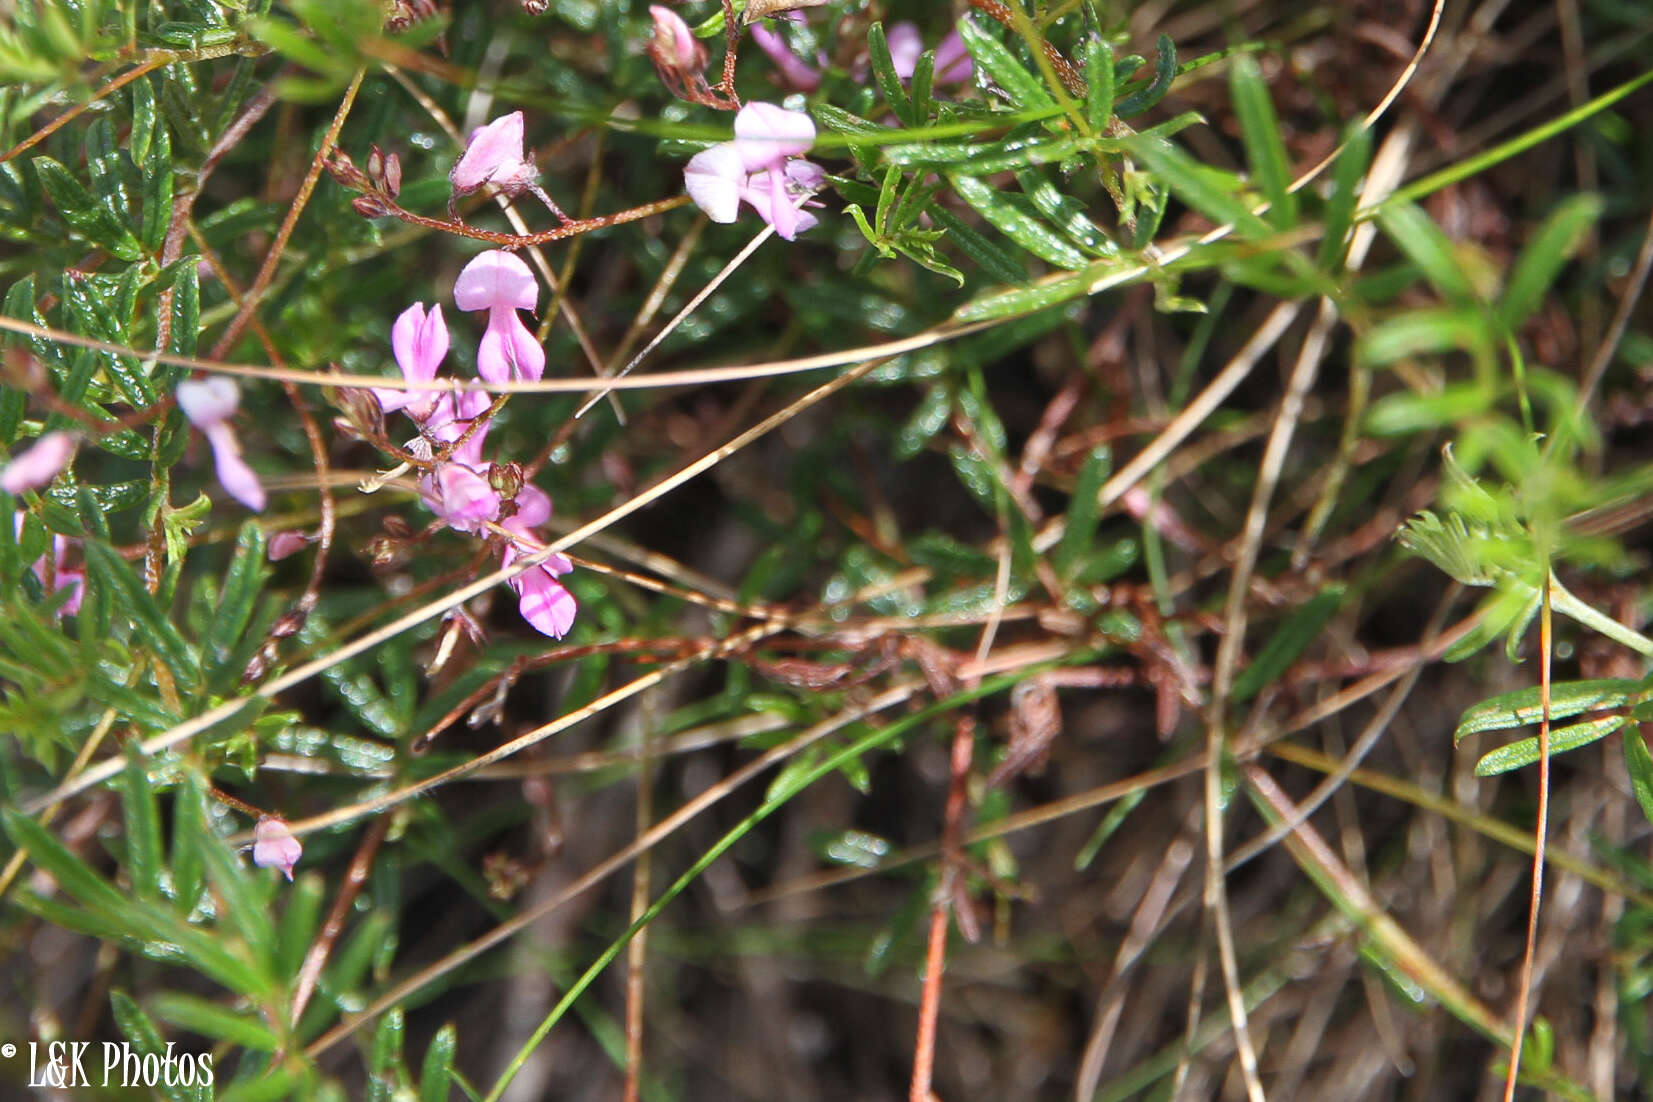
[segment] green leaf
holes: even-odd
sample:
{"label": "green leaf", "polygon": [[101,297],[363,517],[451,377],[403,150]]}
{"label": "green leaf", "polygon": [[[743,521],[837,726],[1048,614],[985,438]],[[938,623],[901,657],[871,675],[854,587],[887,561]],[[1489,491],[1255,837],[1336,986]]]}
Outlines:
{"label": "green leaf", "polygon": [[1019,285],[1027,283],[1028,276],[1020,261],[980,234],[955,214],[938,205],[931,208],[929,213],[939,226],[947,231],[947,240],[953,244],[989,276],[998,282]]}
{"label": "green leaf", "polygon": [[1086,54],[1086,77],[1087,81],[1086,110],[1089,123],[1097,134],[1106,133],[1113,114],[1115,85],[1114,78],[1114,57],[1111,46],[1103,39],[1093,34],[1089,39]]}
{"label": "green leaf", "polygon": [[1229,697],[1234,704],[1241,704],[1251,699],[1266,686],[1280,677],[1318,636],[1326,623],[1341,605],[1345,591],[1342,585],[1334,585],[1322,590],[1296,610],[1285,620],[1248,665],[1235,677]]}
{"label": "green leaf", "polygon": [[192,775],[177,795],[174,813],[193,823],[201,838],[201,850],[208,881],[223,903],[219,922],[239,932],[259,963],[274,962],[277,948],[274,928],[265,895],[252,881],[252,874],[232,853],[229,845],[211,831],[205,811],[205,795]]}
{"label": "green leaf", "polygon": [[1182,200],[1203,214],[1221,223],[1229,223],[1251,238],[1266,238],[1273,232],[1269,224],[1253,213],[1240,197],[1213,178],[1213,174],[1179,147],[1163,139],[1139,135],[1126,141],[1132,153]]}
{"label": "green leaf", "polygon": [[904,128],[914,128],[927,121],[919,117],[894,68],[882,23],[875,21],[867,31],[867,48],[871,71],[882,95]]}
{"label": "green leaf", "polygon": [[1154,78],[1149,86],[1117,100],[1113,111],[1119,118],[1128,118],[1141,113],[1156,105],[1167,94],[1178,71],[1177,55],[1174,43],[1167,35],[1160,34],[1156,43],[1156,64]]}
{"label": "green leaf", "polygon": [[1033,205],[1074,243],[1094,257],[1111,258],[1119,255],[1119,249],[1089,217],[1086,204],[1071,196],[1064,194],[1044,175],[1028,167],[1016,172],[1018,183]]}
{"label": "green leaf", "polygon": [[133,749],[129,749],[122,790],[125,825],[127,869],[134,891],[140,898],[159,898],[163,857],[159,818],[154,795],[143,760]]}
{"label": "green leaf", "polygon": [[1339,271],[1344,267],[1354,215],[1371,152],[1371,132],[1357,120],[1347,131],[1343,148],[1333,167],[1333,187],[1323,217],[1323,236],[1318,258],[1318,266],[1329,273]]}
{"label": "green leaf", "polygon": [[1230,72],[1231,93],[1239,120],[1249,163],[1258,186],[1271,205],[1268,218],[1278,228],[1284,230],[1297,225],[1297,197],[1288,191],[1291,173],[1278,121],[1268,90],[1255,60],[1249,53],[1234,57]]}
{"label": "green leaf", "polygon": [[971,16],[967,15],[959,20],[958,30],[976,66],[1002,88],[1015,106],[1024,110],[1056,112],[1056,105],[1041,79],[1023,66],[1005,46],[979,26]]}
{"label": "green leaf", "polygon": [[205,1037],[228,1042],[234,1045],[259,1051],[274,1052],[279,1046],[279,1039],[261,1022],[248,1016],[236,1013],[207,999],[178,992],[160,992],[149,999],[149,1006],[155,1015],[165,1021]]}
{"label": "green leaf", "polygon": [[436,1032],[427,1048],[421,1069],[419,1089],[420,1102],[448,1102],[453,1071],[453,1061],[457,1046],[457,1032],[453,1023],[446,1023]]}
{"label": "green leaf", "polygon": [[[1542,686],[1530,686],[1490,698],[1471,707],[1462,714],[1454,733],[1455,742],[1473,734],[1525,726],[1542,722]],[[1626,706],[1639,688],[1639,682],[1623,679],[1600,679],[1557,683],[1550,686],[1550,714],[1553,721],[1592,711]]]}
{"label": "green leaf", "polygon": [[1055,565],[1062,576],[1071,578],[1074,567],[1091,551],[1099,519],[1099,496],[1101,488],[1112,471],[1111,449],[1104,444],[1090,450],[1079,472],[1070,499],[1064,532],[1054,557]]}
{"label": "green leaf", "polygon": [[1391,202],[1378,211],[1378,224],[1395,244],[1420,270],[1424,276],[1444,297],[1461,302],[1471,302],[1477,298],[1472,282],[1458,261],[1455,246],[1435,222],[1413,203]]}
{"label": "green leaf", "polygon": [[122,260],[137,261],[143,254],[142,246],[126,227],[118,221],[59,163],[50,157],[42,156],[34,159],[33,163],[42,184],[70,228],[94,246],[101,248]]}
{"label": "green leaf", "polygon": [[157,128],[157,107],[154,90],[147,75],[138,77],[133,83],[131,126],[128,149],[134,163],[141,165],[148,159],[150,144]]}
{"label": "green leaf", "polygon": [[[1599,740],[1631,722],[1626,716],[1609,716],[1571,725],[1552,732],[1549,741],[1549,752],[1552,756],[1588,745]],[[1475,765],[1476,776],[1493,776],[1535,763],[1540,759],[1540,745],[1537,736],[1502,747],[1483,756]]]}
{"label": "green leaf", "polygon": [[983,176],[1002,171],[1021,169],[1033,164],[1066,162],[1083,147],[1074,137],[1039,136],[1035,138],[1016,138],[993,142],[960,142],[946,143],[920,142],[891,145],[884,148],[883,157],[889,163],[906,167],[967,169],[973,176]]}
{"label": "green leaf", "polygon": [[160,657],[182,687],[192,688],[199,684],[199,670],[190,647],[133,570],[112,547],[99,541],[88,540],[83,546],[88,586],[101,588],[109,594],[116,608],[129,618],[140,640]]}
{"label": "green leaf", "polygon": [[401,1007],[393,1007],[380,1018],[375,1034],[369,1064],[369,1077],[366,1094],[367,1102],[389,1102],[396,1088],[403,1044],[404,1020]]}
{"label": "green leaf", "polygon": [[113,917],[126,913],[130,901],[60,842],[34,819],[11,807],[0,807],[0,819],[14,844],[29,851],[30,859],[35,866],[51,875],[63,892],[97,913]]}
{"label": "green leaf", "polygon": [[1630,723],[1624,727],[1623,750],[1627,771],[1634,794],[1646,817],[1653,822],[1653,759],[1637,725]]}
{"label": "green leaf", "polygon": [[157,127],[143,166],[142,203],[141,213],[140,236],[145,247],[153,253],[160,250],[172,218],[174,186],[170,139],[166,126]]}
{"label": "green leaf", "polygon": [[1517,259],[1496,312],[1507,329],[1514,331],[1538,310],[1546,293],[1562,268],[1585,239],[1601,213],[1604,203],[1598,195],[1573,195],[1561,202],[1539,228]]}
{"label": "green leaf", "polygon": [[1409,357],[1463,351],[1479,358],[1489,356],[1494,337],[1483,311],[1469,304],[1409,309],[1377,324],[1357,341],[1356,354],[1362,362],[1370,366],[1384,366]]}
{"label": "green leaf", "polygon": [[956,192],[988,222],[1007,237],[1043,260],[1063,268],[1078,270],[1089,266],[1087,258],[1044,222],[1015,202],[1020,197],[1005,193],[972,176],[951,176],[950,180]]}
{"label": "green leaf", "polygon": [[1057,278],[1045,280],[1034,286],[1007,291],[996,291],[976,298],[959,307],[955,314],[957,320],[969,322],[1026,315],[1087,295],[1096,278],[1093,272],[1067,273]]}
{"label": "green leaf", "polygon": [[255,520],[244,521],[237,539],[235,554],[225,575],[216,614],[209,623],[203,643],[203,650],[209,680],[216,682],[228,674],[238,679],[245,663],[236,663],[236,647],[249,623],[263,583],[269,572],[266,563],[266,544],[262,527]]}

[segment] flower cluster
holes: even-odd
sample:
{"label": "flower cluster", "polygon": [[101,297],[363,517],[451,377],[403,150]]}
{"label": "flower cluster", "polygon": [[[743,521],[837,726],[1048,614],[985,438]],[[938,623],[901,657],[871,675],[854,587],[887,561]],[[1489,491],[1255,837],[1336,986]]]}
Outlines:
{"label": "flower cluster", "polygon": [[735,221],[741,201],[748,203],[783,239],[790,240],[816,224],[815,216],[799,208],[824,184],[824,169],[801,157],[814,145],[815,125],[807,114],[758,101],[741,108],[734,121],[735,139],[697,153],[685,166],[685,186],[692,200],[713,222],[728,223]]}
{"label": "flower cluster", "polygon": [[[489,464],[482,455],[489,428],[487,394],[478,391],[440,392],[433,389],[374,388],[383,411],[400,411],[417,425],[420,435],[408,446],[431,465],[417,479],[422,500],[450,529],[487,535],[491,523],[509,534],[502,549],[503,567],[545,546],[535,530],[550,519],[552,500],[539,488],[522,482],[520,469],[513,464]],[[545,367],[545,354],[516,312],[537,307],[538,288],[528,267],[514,255],[496,250],[479,254],[461,272],[454,286],[454,303],[463,311],[488,311],[487,327],[478,350],[477,373],[490,383],[540,379]],[[392,352],[405,381],[416,384],[432,383],[449,349],[449,335],[440,305],[414,303],[399,316],[392,327]],[[571,628],[576,608],[572,595],[555,579],[573,568],[566,556],[554,555],[512,580],[522,616],[541,633],[560,638]]]}

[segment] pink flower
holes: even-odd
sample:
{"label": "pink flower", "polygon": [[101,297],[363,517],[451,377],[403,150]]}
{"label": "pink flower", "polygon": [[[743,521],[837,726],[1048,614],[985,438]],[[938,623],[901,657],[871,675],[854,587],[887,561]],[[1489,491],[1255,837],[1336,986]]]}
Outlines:
{"label": "pink flower", "polygon": [[42,436],[31,446],[13,458],[0,472],[0,490],[13,495],[47,486],[65,466],[73,454],[76,442],[71,434],[61,431],[53,431]]}
{"label": "pink flower", "polygon": [[302,846],[283,819],[271,816],[263,816],[255,823],[252,856],[254,864],[259,867],[276,867],[281,869],[290,882],[293,878],[293,869],[302,854]]}
{"label": "pink flower", "polygon": [[[512,579],[510,584],[519,596],[519,612],[528,623],[543,634],[560,639],[570,630],[577,610],[576,602],[571,594],[556,578],[573,570],[572,564],[564,555],[554,554],[545,561]],[[525,553],[514,542],[507,545],[502,560],[502,567],[508,567]],[[539,542],[524,533],[519,533],[530,551],[539,549]],[[506,526],[517,532],[517,526],[508,521]]]}
{"label": "pink flower", "polygon": [[490,184],[511,199],[524,192],[536,195],[563,223],[570,221],[537,182],[538,171],[525,151],[523,114],[519,110],[501,117],[474,131],[464,152],[450,171],[451,193],[449,203],[449,213],[457,219],[456,206],[458,198]]}
{"label": "pink flower", "polygon": [[269,539],[267,545],[267,558],[272,562],[279,561],[299,552],[312,541],[312,537],[302,532],[294,530],[284,530],[274,533]]}
{"label": "pink flower", "polygon": [[654,35],[648,48],[651,58],[662,72],[664,80],[668,71],[679,79],[684,75],[703,73],[707,60],[707,51],[694,37],[687,23],[672,10],[659,5],[650,5],[649,11],[654,23]]}
{"label": "pink flower", "polygon": [[[490,395],[480,391],[465,391],[456,396],[447,394],[441,396],[424,426],[425,433],[432,439],[441,443],[452,443],[461,439],[476,420],[491,406]],[[484,421],[450,455],[451,460],[479,470],[483,467],[482,449],[488,434],[490,422]]]}
{"label": "pink flower", "polygon": [[470,467],[458,462],[446,462],[419,478],[418,483],[422,499],[444,523],[455,530],[465,532],[480,532],[486,523],[497,519],[500,507],[500,497],[493,489],[487,478]]}
{"label": "pink flower", "polygon": [[239,404],[239,390],[233,381],[220,375],[203,380],[189,380],[179,383],[176,392],[177,404],[188,420],[206,436],[212,448],[219,482],[230,495],[255,512],[262,511],[266,503],[265,492],[256,475],[241,456],[240,447],[229,421]]}
{"label": "pink flower", "polygon": [[716,145],[695,155],[685,166],[685,187],[695,204],[716,223],[734,222],[743,199],[787,241],[816,224],[815,216],[797,208],[824,183],[824,170],[800,157],[813,145],[816,128],[806,113],[789,111],[769,103],[750,103],[738,113],[735,123],[736,140]]}
{"label": "pink flower", "polygon": [[497,119],[473,132],[465,150],[450,172],[450,181],[455,197],[471,193],[490,183],[509,196],[515,196],[533,184],[538,172],[524,150],[524,117],[520,110]]}
{"label": "pink flower", "polygon": [[[761,22],[754,22],[750,29],[753,39],[776,66],[785,84],[792,89],[804,93],[811,93],[818,89],[822,78],[821,70],[805,61],[789,46],[781,34],[770,29]],[[819,54],[818,61],[822,67],[826,64],[825,54]]]}
{"label": "pink flower", "polygon": [[[936,51],[933,72],[933,85],[968,83],[973,74],[973,64],[961,36],[955,30],[943,38]],[[911,80],[923,51],[922,39],[916,23],[903,21],[889,26],[887,34],[887,43],[894,70],[903,82]]]}
{"label": "pink flower", "polygon": [[488,325],[478,351],[477,373],[488,382],[501,383],[517,379],[539,380],[543,375],[545,358],[543,350],[515,313],[520,309],[532,311],[537,307],[537,285],[527,265],[514,254],[492,249],[475,257],[461,272],[454,286],[454,301],[464,311],[489,310]]}
{"label": "pink flower", "polygon": [[[410,382],[431,382],[449,348],[449,336],[439,304],[433,305],[427,315],[423,303],[414,303],[395,320],[392,332],[392,351],[404,378]],[[400,409],[419,422],[427,420],[441,395],[437,391],[373,388],[385,413]]]}
{"label": "pink flower", "polygon": [[[52,575],[49,579],[46,572],[47,559],[44,555],[33,563],[31,568],[48,594],[63,590],[71,590],[70,596],[58,610],[58,616],[70,616],[78,613],[83,599],[85,576],[83,570],[67,568],[65,563],[68,552],[75,541],[62,535],[54,535],[52,556],[54,567]],[[20,511],[14,514],[14,539],[21,542],[26,514]]]}

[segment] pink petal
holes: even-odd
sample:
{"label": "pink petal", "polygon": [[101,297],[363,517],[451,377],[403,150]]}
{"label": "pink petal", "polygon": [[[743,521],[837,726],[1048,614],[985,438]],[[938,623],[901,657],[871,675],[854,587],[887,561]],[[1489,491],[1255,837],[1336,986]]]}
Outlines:
{"label": "pink petal", "polygon": [[973,78],[973,63],[961,35],[955,30],[947,35],[937,47],[934,65],[934,80],[937,84],[950,83],[965,83]]}
{"label": "pink petal", "polygon": [[276,867],[281,869],[290,882],[293,877],[293,868],[302,855],[302,846],[285,821],[276,817],[266,816],[260,818],[254,827],[253,863],[259,867]]}
{"label": "pink petal", "polygon": [[485,523],[494,519],[499,511],[499,498],[486,479],[470,468],[453,461],[440,466],[433,476],[428,475],[420,479],[421,492],[428,506],[450,527],[463,532],[480,531]]}
{"label": "pink petal", "polygon": [[239,445],[230,427],[223,422],[207,427],[204,431],[213,450],[217,476],[222,486],[231,496],[254,512],[262,512],[266,504],[266,494],[256,475],[241,455]]}
{"label": "pink petal", "polygon": [[[427,313],[422,303],[414,303],[397,318],[392,330],[392,350],[399,368],[407,382],[427,382],[433,380],[449,346],[448,331],[438,303]],[[418,421],[426,418],[439,396],[433,391],[373,388],[383,410],[387,412],[405,408]]]}
{"label": "pink petal", "polygon": [[450,172],[450,182],[455,190],[462,193],[476,190],[497,177],[503,168],[508,175],[517,172],[524,161],[524,118],[520,110],[497,119],[473,132],[466,149]]}
{"label": "pink petal", "polygon": [[53,591],[71,589],[71,595],[58,610],[58,616],[71,616],[79,613],[85,590],[85,576],[82,570],[66,570],[60,567],[56,572]]}
{"label": "pink petal", "polygon": [[751,25],[750,30],[755,41],[775,65],[787,85],[795,90],[807,93],[815,91],[821,83],[821,73],[796,54],[781,35],[758,22]]}
{"label": "pink petal", "polygon": [[504,383],[519,379],[538,380],[543,376],[545,361],[544,350],[512,309],[496,308],[490,311],[488,325],[478,349],[477,372],[485,380],[492,383]]}
{"label": "pink petal", "polygon": [[235,413],[239,403],[239,390],[234,381],[224,376],[214,376],[201,380],[188,380],[178,383],[176,390],[177,404],[188,420],[197,428],[203,430],[225,421]]}
{"label": "pink petal", "polygon": [[512,519],[513,523],[525,528],[533,528],[545,524],[550,518],[552,511],[552,500],[546,492],[531,484],[524,484],[518,492],[516,499],[517,511]]}
{"label": "pink petal", "polygon": [[42,436],[31,446],[11,460],[0,473],[0,490],[13,495],[48,485],[64,467],[73,453],[75,445],[73,435],[63,431],[53,431]]}
{"label": "pink petal", "polygon": [[546,635],[560,639],[569,631],[574,620],[577,606],[573,596],[544,568],[534,568],[517,577],[511,583],[519,594],[519,612],[535,629]]}
{"label": "pink petal", "polygon": [[649,11],[654,21],[655,42],[662,56],[679,69],[696,73],[704,66],[705,60],[704,54],[686,22],[672,10],[658,5],[650,5]]}
{"label": "pink petal", "polygon": [[911,80],[923,49],[921,36],[917,24],[907,21],[902,21],[887,27],[886,40],[893,67],[898,77],[903,81]]}
{"label": "pink petal", "polygon": [[537,285],[529,268],[518,256],[499,250],[489,250],[472,259],[461,272],[454,286],[454,301],[461,310],[470,311],[506,307],[533,311],[537,305]]}
{"label": "pink petal", "polygon": [[[481,391],[466,391],[456,396],[443,394],[425,425],[425,432],[434,439],[447,444],[459,440],[470,427],[473,421],[484,413],[491,405],[490,396]],[[479,470],[482,465],[481,452],[490,428],[490,423],[484,423],[452,454],[451,459],[456,462]]]}
{"label": "pink petal", "polygon": [[734,124],[736,139],[735,145],[741,156],[743,165],[748,172],[778,165],[788,156],[805,154],[812,146],[816,135],[814,123],[806,113],[787,110],[767,102],[751,102],[738,112]]}
{"label": "pink petal", "polygon": [[696,154],[687,164],[684,172],[686,190],[693,201],[714,223],[732,223],[737,219],[741,188],[745,181],[746,172],[741,156],[734,143],[723,143]]}
{"label": "pink petal", "polygon": [[291,530],[284,530],[275,533],[270,537],[267,546],[267,558],[272,562],[279,561],[304,549],[310,541],[310,537],[302,532]]}
{"label": "pink petal", "polygon": [[812,214],[796,209],[796,199],[776,183],[785,178],[768,171],[754,174],[741,192],[741,197],[753,207],[764,220],[775,227],[777,235],[787,240],[794,240],[797,234],[817,225],[817,220]]}

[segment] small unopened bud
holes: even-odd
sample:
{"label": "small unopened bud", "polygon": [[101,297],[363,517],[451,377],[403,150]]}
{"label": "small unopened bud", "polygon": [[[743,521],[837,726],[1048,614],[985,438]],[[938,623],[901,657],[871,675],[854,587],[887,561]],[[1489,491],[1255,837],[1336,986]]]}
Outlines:
{"label": "small unopened bud", "polygon": [[402,172],[398,153],[390,153],[386,160],[384,179],[385,191],[393,198],[399,196],[402,180]]}
{"label": "small unopened bud", "polygon": [[365,550],[370,566],[376,569],[393,569],[406,564],[412,556],[407,542],[384,535],[377,535],[370,539]]}
{"label": "small unopened bud", "polygon": [[359,195],[352,201],[352,206],[358,214],[366,218],[375,218],[388,216],[391,210],[385,200],[377,195],[371,193]]}
{"label": "small unopened bud", "polygon": [[353,162],[349,155],[342,150],[334,148],[324,165],[326,169],[342,186],[354,191],[367,190],[371,185],[367,177]]}
{"label": "small unopened bud", "polygon": [[302,854],[302,846],[283,819],[267,816],[258,820],[254,828],[253,863],[260,867],[276,867],[281,869],[290,882],[293,878],[293,869]]}
{"label": "small unopened bud", "polygon": [[307,614],[304,610],[296,608],[288,611],[278,618],[272,626],[269,633],[270,637],[274,639],[280,639],[289,637],[301,630],[307,618]]}
{"label": "small unopened bud", "polygon": [[406,520],[398,516],[392,515],[387,515],[382,518],[381,525],[384,532],[392,538],[401,539],[408,539],[412,537],[413,530]]}
{"label": "small unopened bud", "polygon": [[515,462],[491,464],[488,479],[490,487],[503,499],[514,499],[520,491],[524,482],[524,476],[522,466]]}
{"label": "small unopened bud", "polygon": [[382,183],[384,172],[384,155],[381,149],[374,143],[370,148],[365,168],[368,177],[376,187]]}
{"label": "small unopened bud", "polygon": [[369,439],[382,437],[384,433],[384,417],[382,407],[378,398],[370,388],[342,387],[334,389],[330,396],[335,406],[343,412],[354,434]]}

